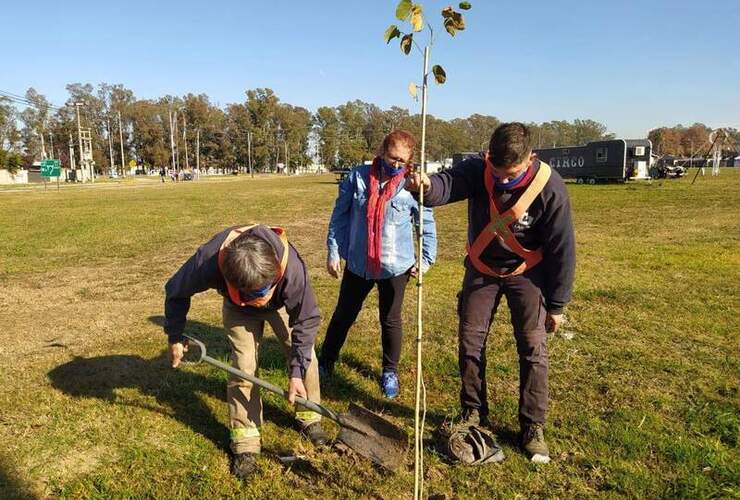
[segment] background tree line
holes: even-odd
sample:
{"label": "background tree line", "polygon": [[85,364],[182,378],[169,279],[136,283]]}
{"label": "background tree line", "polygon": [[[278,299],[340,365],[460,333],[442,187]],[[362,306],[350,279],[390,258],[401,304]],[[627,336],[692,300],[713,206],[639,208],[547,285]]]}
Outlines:
{"label": "background tree line", "polygon": [[[648,137],[652,142],[655,151],[662,155],[671,155],[684,157],[705,154],[710,145],[709,138],[712,129],[702,123],[695,123],[689,127],[685,127],[679,124],[673,127],[662,127],[654,129],[649,132]],[[729,150],[737,152],[740,144],[740,130],[732,128],[724,128],[728,133],[728,138],[723,147]]]}
{"label": "background tree line", "polygon": [[[137,99],[133,91],[121,85],[72,83],[66,86],[69,97],[62,106],[52,106],[44,96],[30,87],[21,100],[0,96],[0,168],[13,168],[49,157],[60,158],[64,165],[69,165],[70,142],[78,156],[75,103],[79,103],[81,126],[92,131],[93,154],[97,170],[104,173],[112,169],[121,170],[121,140],[126,164],[133,158],[140,167],[195,167],[197,147],[201,168],[246,169],[250,162],[256,172],[275,171],[280,162],[292,170],[315,161],[328,167],[347,167],[372,158],[384,135],[394,128],[403,128],[413,132],[420,131],[421,116],[395,106],[385,109],[357,99],[335,107],[322,106],[314,114],[302,107],[284,103],[269,87],[246,90],[244,101],[220,107],[212,103],[206,94],[169,95],[156,99]],[[496,116],[474,114],[467,117],[444,120],[429,115],[427,125],[427,154],[430,161],[441,161],[456,152],[485,150],[491,133],[500,122]],[[589,119],[528,124],[533,128],[537,147],[569,146],[612,137],[604,124]],[[649,137],[662,153],[688,154],[693,144],[697,149],[705,143],[710,129],[700,123],[689,127],[660,128],[651,131]]]}

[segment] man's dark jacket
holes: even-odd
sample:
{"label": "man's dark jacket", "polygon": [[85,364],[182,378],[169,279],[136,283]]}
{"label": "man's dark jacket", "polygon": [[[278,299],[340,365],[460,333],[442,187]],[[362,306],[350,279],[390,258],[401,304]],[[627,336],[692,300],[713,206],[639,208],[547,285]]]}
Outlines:
{"label": "man's dark jacket", "polygon": [[[575,270],[575,240],[568,194],[564,182],[557,172],[552,170],[551,176],[542,191],[535,199],[523,217],[511,226],[512,231],[524,248],[531,249],[542,248],[543,260],[537,265],[543,273],[545,286],[543,294],[548,312],[559,315],[570,300]],[[485,164],[483,158],[470,158],[452,168],[430,176],[431,186],[424,194],[424,206],[433,207],[468,199],[468,241],[470,246],[490,221],[489,195],[484,182]],[[517,267],[523,260],[519,256],[505,248],[497,237],[485,250],[479,258],[490,267],[499,268],[507,272]],[[526,189],[526,185],[511,190],[493,189],[500,214],[510,208]],[[535,160],[532,165],[534,177],[540,167],[540,160]],[[467,256],[464,264],[468,269],[475,270]]]}
{"label": "man's dark jacket", "polygon": [[[292,330],[292,350],[288,368],[291,377],[303,377],[310,363],[312,349],[319,325],[319,310],[314,293],[310,286],[306,266],[293,246],[289,244],[289,251],[287,267],[270,300],[264,307],[259,308],[248,306],[240,308],[246,313],[269,310],[273,311],[285,307],[289,317],[289,326]],[[170,279],[165,286],[165,319],[164,330],[171,343],[181,341],[192,296],[209,289],[214,289],[229,301],[226,283],[218,267],[218,254],[222,244],[232,230],[242,226],[233,226],[217,234],[197,250]],[[267,241],[276,253],[279,262],[283,258],[283,246],[278,235],[267,226],[259,225],[247,231]]]}

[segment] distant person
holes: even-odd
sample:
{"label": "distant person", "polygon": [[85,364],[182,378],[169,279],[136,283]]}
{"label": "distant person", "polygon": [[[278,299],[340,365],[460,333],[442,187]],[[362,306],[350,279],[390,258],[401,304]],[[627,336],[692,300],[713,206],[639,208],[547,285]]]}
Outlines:
{"label": "distant person", "polygon": [[159,171],[160,178],[162,183],[165,183],[166,171],[164,167],[161,167]]}
{"label": "distant person", "polygon": [[[319,309],[308,279],[306,266],[296,250],[288,241],[284,230],[261,225],[228,228],[217,234],[197,250],[166,283],[165,318],[164,330],[168,337],[170,362],[176,369],[188,347],[183,334],[192,296],[209,289],[216,289],[223,297],[223,323],[231,348],[232,366],[254,376],[258,367],[258,350],[262,339],[265,321],[269,323],[285,352],[289,374],[288,399],[292,404],[298,396],[320,403],[318,365],[313,347],[319,323]],[[231,375],[227,385],[227,398],[231,436],[232,471],[237,477],[248,478],[255,470],[255,457],[261,450],[260,428],[262,423],[262,406],[258,386]],[[320,423],[320,415],[298,406],[295,415],[301,430],[316,446],[326,443],[327,437]]]}
{"label": "distant person", "polygon": [[452,168],[428,177],[415,173],[410,176],[408,189],[418,191],[423,185],[425,206],[437,206],[468,199],[468,246],[462,290],[458,296],[459,331],[459,367],[462,384],[460,395],[461,421],[464,425],[489,426],[486,381],[486,343],[492,321],[502,295],[506,295],[517,347],[520,371],[519,406],[520,444],[533,461],[549,462],[549,451],[543,433],[548,402],[548,369],[547,332],[556,332],[563,320],[563,309],[570,300],[575,268],[575,243],[568,193],[560,176],[532,153],[533,137],[528,127],[520,123],[505,123],[493,132],[485,158],[469,158]]}
{"label": "distant person", "polygon": [[[380,383],[384,397],[395,398],[400,390],[398,371],[403,335],[401,314],[405,289],[410,277],[417,274],[414,239],[414,226],[418,225],[420,206],[404,188],[407,167],[412,161],[417,140],[408,132],[396,130],[385,137],[378,155],[371,164],[355,167],[341,183],[329,225],[327,239],[327,270],[334,278],[340,278],[342,258],[346,261],[341,283],[337,305],[327,329],[320,356],[320,367],[322,378],[331,376],[350,328],[355,321],[369,292],[377,285],[379,297],[379,311],[383,357]],[[436,226],[431,209],[424,209],[424,245],[422,249],[422,273],[426,271],[436,258]]]}

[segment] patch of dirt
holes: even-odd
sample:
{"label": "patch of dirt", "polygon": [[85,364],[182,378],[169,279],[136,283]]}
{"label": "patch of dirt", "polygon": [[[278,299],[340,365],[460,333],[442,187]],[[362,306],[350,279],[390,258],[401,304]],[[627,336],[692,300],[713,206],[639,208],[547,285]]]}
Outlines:
{"label": "patch of dirt", "polygon": [[40,493],[45,497],[50,494],[50,487],[55,483],[67,483],[70,479],[90,473],[104,464],[113,462],[118,458],[113,450],[102,446],[95,446],[91,448],[71,450],[66,454],[46,457],[43,465],[36,465],[32,468],[39,472],[32,482],[33,490]]}
{"label": "patch of dirt", "polygon": [[88,349],[129,335],[133,328],[151,327],[152,331],[160,329],[145,320],[152,314],[161,314],[162,302],[162,285],[166,279],[165,275],[142,267],[125,269],[110,266],[102,268],[70,268],[60,271],[28,276],[5,283],[0,298],[0,365],[21,367],[50,354],[71,351],[78,355]]}

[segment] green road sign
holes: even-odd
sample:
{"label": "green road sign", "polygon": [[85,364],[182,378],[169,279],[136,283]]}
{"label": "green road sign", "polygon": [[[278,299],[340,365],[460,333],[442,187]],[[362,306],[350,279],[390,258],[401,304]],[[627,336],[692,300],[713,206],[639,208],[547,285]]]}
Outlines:
{"label": "green road sign", "polygon": [[41,176],[46,177],[60,177],[60,160],[55,159],[53,160],[43,160],[41,163]]}

